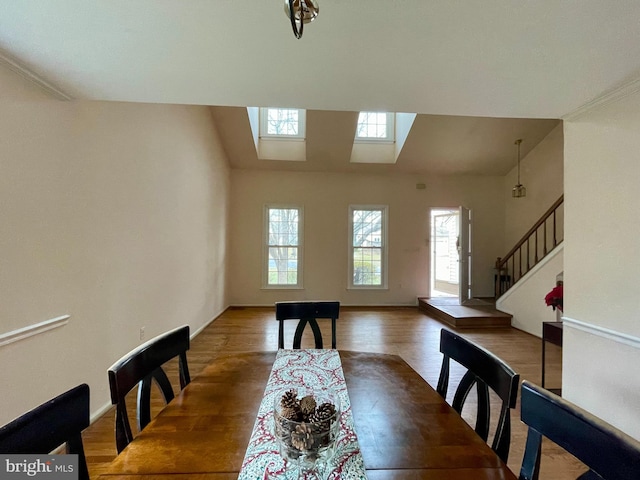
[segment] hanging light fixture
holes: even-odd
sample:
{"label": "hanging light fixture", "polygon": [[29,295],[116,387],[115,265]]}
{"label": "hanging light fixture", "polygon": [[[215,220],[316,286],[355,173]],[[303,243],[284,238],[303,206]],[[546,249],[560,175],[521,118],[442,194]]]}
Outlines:
{"label": "hanging light fixture", "polygon": [[319,10],[318,4],[316,0],[284,0],[284,9],[286,14],[290,19],[292,27],[295,37],[299,39],[302,37],[304,24],[309,23],[317,17]]}
{"label": "hanging light fixture", "polygon": [[517,161],[517,184],[513,187],[512,192],[512,197],[517,198],[526,197],[526,189],[520,182],[520,146],[522,142],[522,139],[517,139],[514,144],[517,145],[517,156],[518,154]]}

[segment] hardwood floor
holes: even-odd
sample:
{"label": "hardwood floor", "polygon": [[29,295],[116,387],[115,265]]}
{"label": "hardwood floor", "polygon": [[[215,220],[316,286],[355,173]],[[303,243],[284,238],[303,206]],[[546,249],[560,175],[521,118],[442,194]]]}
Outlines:
{"label": "hardwood floor", "polygon": [[[394,354],[399,355],[435,388],[442,359],[439,349],[440,328],[452,328],[444,323],[421,312],[415,307],[381,308],[354,308],[342,307],[338,324],[337,344],[339,349]],[[238,352],[271,351],[276,349],[278,325],[275,319],[273,308],[231,308],[204,329],[192,342],[188,357],[191,376],[194,377],[219,354]],[[504,360],[525,379],[539,384],[541,373],[541,339],[512,328],[487,328],[479,329],[465,328],[457,332],[490,350]],[[91,478],[96,478],[115,456],[114,413],[113,408],[86,430],[83,437]],[[540,479],[551,480],[573,480],[586,469],[578,461],[551,443],[544,443]],[[526,428],[520,421],[519,405],[512,412],[512,442],[508,465],[518,475],[526,437]],[[547,387],[560,387],[561,349],[553,345],[547,345]],[[473,422],[474,398],[470,398],[462,416],[469,422]],[[452,365],[451,393],[463,372],[462,368]],[[178,385],[176,364],[166,367],[172,383]],[[285,345],[291,345],[295,325],[293,321],[291,327],[286,329]],[[303,347],[313,348],[311,332],[305,332]],[[330,325],[320,320],[324,338],[330,338]],[[162,404],[157,397],[154,401],[154,411],[161,409]]]}

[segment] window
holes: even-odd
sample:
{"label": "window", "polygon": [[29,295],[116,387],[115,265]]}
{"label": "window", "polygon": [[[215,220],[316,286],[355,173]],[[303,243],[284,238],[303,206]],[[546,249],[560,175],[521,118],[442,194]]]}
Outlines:
{"label": "window", "polygon": [[301,109],[281,108],[275,108],[269,107],[267,108],[260,108],[260,136],[263,137],[287,138],[304,139],[305,135],[305,110]]}
{"label": "window", "polygon": [[263,269],[263,286],[267,288],[302,288],[302,236],[303,212],[301,207],[281,206],[265,206],[265,213],[265,265]]}
{"label": "window", "polygon": [[395,140],[394,113],[378,112],[360,112],[357,125],[356,136],[356,141],[385,141],[392,142]]}
{"label": "window", "polygon": [[386,244],[387,218],[388,206],[350,206],[350,247],[349,251],[350,273],[349,284],[351,288],[386,288],[387,252]]}

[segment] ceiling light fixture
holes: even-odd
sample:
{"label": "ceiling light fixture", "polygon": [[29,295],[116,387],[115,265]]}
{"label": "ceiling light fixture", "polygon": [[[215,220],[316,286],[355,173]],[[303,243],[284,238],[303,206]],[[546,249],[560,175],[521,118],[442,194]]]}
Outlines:
{"label": "ceiling light fixture", "polygon": [[526,197],[526,189],[520,182],[520,146],[522,142],[522,139],[518,139],[514,142],[517,146],[518,157],[517,164],[517,184],[513,187],[512,192],[512,197],[517,198]]}
{"label": "ceiling light fixture", "polygon": [[316,0],[285,0],[284,5],[284,9],[286,14],[290,19],[292,27],[295,37],[299,39],[302,37],[304,24],[309,23],[317,17],[319,10],[318,4]]}

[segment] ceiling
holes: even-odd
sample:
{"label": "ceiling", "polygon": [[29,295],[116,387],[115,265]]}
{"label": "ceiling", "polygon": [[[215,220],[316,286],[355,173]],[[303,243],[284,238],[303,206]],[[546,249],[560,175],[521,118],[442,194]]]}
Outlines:
{"label": "ceiling", "polygon": [[[504,174],[515,165],[515,138],[523,138],[523,156],[568,114],[608,92],[640,76],[640,3],[635,0],[548,0],[524,3],[510,0],[459,1],[405,0],[320,0],[319,18],[304,29],[303,39],[294,38],[281,0],[60,0],[10,0],[0,9],[0,50],[76,99],[206,105],[211,105],[233,167],[309,170],[430,172],[448,174]],[[245,106],[280,106],[307,108],[307,162],[258,161],[251,137]],[[349,165],[357,112],[362,110],[419,113],[396,165]]]}

